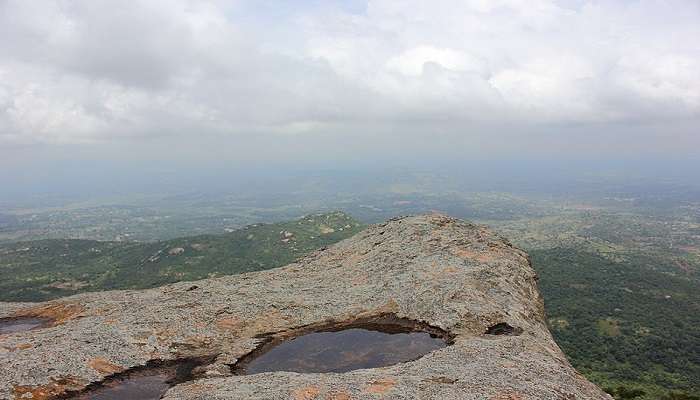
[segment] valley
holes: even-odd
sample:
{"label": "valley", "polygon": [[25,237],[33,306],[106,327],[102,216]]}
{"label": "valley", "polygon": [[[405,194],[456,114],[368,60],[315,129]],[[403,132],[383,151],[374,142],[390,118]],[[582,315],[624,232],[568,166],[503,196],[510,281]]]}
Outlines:
{"label": "valley", "polygon": [[[265,195],[258,199],[224,196],[215,197],[183,196],[162,199],[162,210],[139,199],[138,206],[104,204],[85,208],[72,206],[48,211],[6,209],[2,237],[4,242],[0,245],[1,301],[38,301],[94,290],[150,288],[169,283],[267,269],[285,265],[310,252],[353,235],[365,226],[394,216],[437,211],[488,225],[528,252],[540,277],[539,285],[546,302],[547,321],[555,339],[578,370],[619,399],[693,399],[700,387],[700,207],[687,192],[624,189],[602,193],[559,194],[547,196],[516,193],[408,189],[404,184],[398,192],[394,186],[350,197],[341,191],[307,194]],[[36,230],[33,226],[53,226],[51,230]],[[320,210],[328,214],[302,215]]]}

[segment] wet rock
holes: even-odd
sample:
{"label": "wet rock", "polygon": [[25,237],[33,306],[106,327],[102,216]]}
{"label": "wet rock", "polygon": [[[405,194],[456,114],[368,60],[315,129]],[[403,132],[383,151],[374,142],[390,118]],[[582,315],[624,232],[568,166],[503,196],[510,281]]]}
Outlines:
{"label": "wet rock", "polygon": [[53,320],[47,318],[27,316],[23,317],[6,318],[0,319],[0,335],[22,332],[49,326]]}
{"label": "wet rock", "polygon": [[[204,372],[167,390],[164,399],[362,399],[366,398],[427,399],[610,399],[602,391],[579,375],[569,364],[547,330],[535,276],[525,253],[483,227],[439,215],[398,218],[372,227],[351,238],[283,268],[199,281],[194,291],[190,282],[141,291],[118,291],[82,294],[41,304],[0,304],[0,318],[27,315],[53,315],[56,321],[50,328],[0,335],[0,399],[49,398],[105,382],[115,375],[157,362],[207,356],[217,361],[200,369]],[[272,336],[282,338],[296,337],[302,329],[323,325],[346,326],[354,321],[388,315],[421,323],[448,333],[452,344],[432,351],[415,360],[377,368],[357,369],[342,373],[311,373],[277,372],[227,376],[226,369],[263,345]],[[503,323],[513,328],[512,334],[489,334],[488,330]]]}

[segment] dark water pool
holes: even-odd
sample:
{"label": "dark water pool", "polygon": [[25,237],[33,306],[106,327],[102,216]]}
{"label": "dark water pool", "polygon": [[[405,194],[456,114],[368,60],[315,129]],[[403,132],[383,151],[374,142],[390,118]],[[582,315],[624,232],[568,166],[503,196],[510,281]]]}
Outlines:
{"label": "dark water pool", "polygon": [[159,374],[155,375],[136,376],[120,381],[115,381],[99,388],[85,393],[79,396],[73,398],[84,400],[90,399],[93,400],[124,400],[128,399],[137,400],[141,400],[160,399],[165,392],[170,388],[171,384],[167,382],[173,378],[166,374]]}
{"label": "dark water pool", "polygon": [[49,326],[52,321],[48,318],[36,317],[13,317],[11,318],[4,318],[0,319],[0,334],[16,333]]}
{"label": "dark water pool", "polygon": [[159,365],[149,365],[108,379],[104,382],[91,387],[80,393],[64,397],[79,400],[156,400],[161,398],[169,388],[177,384],[193,379],[193,370],[198,366],[211,362],[211,359],[186,359]]}
{"label": "dark water pool", "polygon": [[448,345],[448,341],[443,337],[430,332],[414,331],[413,327],[401,325],[392,325],[373,324],[366,326],[357,326],[335,331],[324,331],[307,333],[288,340],[270,342],[234,366],[234,374],[254,374],[263,372],[286,371],[305,373],[344,372],[358,369],[382,367],[417,359],[430,352]]}

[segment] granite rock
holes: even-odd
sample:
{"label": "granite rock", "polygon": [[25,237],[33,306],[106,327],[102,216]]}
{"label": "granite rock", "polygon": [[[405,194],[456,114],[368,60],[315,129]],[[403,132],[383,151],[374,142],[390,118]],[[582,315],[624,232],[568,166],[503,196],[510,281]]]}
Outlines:
{"label": "granite rock", "polygon": [[[438,214],[394,219],[371,227],[353,237],[282,268],[193,282],[185,282],[143,291],[117,291],[83,294],[43,303],[0,303],[0,318],[29,316],[51,318],[51,326],[0,336],[0,399],[49,399],[79,391],[115,375],[158,362],[209,356],[212,363],[201,367],[196,379],[173,386],[164,399],[454,399],[518,400],[527,399],[611,399],[572,368],[550,334],[545,323],[543,304],[527,254],[486,228]],[[448,332],[453,338],[453,344],[428,354],[418,360],[375,369],[364,369],[343,373],[306,373],[276,372],[242,376],[232,375],[230,365],[262,344],[264,335],[289,332],[316,324],[338,323],[385,314],[418,321]]]}

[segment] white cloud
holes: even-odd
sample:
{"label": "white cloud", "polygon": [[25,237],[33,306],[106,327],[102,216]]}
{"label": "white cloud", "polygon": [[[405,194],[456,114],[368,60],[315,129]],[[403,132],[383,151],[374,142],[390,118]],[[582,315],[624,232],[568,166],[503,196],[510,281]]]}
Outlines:
{"label": "white cloud", "polygon": [[395,57],[388,60],[386,67],[391,70],[395,70],[405,75],[417,77],[423,74],[425,64],[430,63],[434,63],[446,69],[454,71],[463,71],[472,70],[483,74],[484,70],[480,61],[474,59],[463,52],[448,48],[437,48],[429,46],[419,46],[410,49]]}
{"label": "white cloud", "polygon": [[255,3],[212,1],[78,1],[60,0],[40,2],[9,0],[0,3],[0,143],[73,143],[108,141],[118,137],[236,135],[243,138],[261,133],[311,135],[321,132],[343,134],[354,129],[385,131],[387,126],[415,132],[414,121],[423,121],[422,128],[479,135],[469,124],[594,124],[700,118],[700,48],[696,45],[700,32],[700,6],[695,1],[571,2],[536,0],[467,1],[371,0],[362,14],[331,6],[270,15],[251,15]]}

